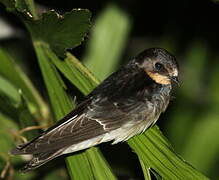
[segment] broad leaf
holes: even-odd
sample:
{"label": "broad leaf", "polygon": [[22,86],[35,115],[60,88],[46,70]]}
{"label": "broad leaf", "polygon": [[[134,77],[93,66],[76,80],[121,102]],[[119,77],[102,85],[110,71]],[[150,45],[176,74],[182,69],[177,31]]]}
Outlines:
{"label": "broad leaf", "polygon": [[50,46],[51,49],[59,56],[64,57],[65,51],[66,49],[73,48],[81,44],[90,26],[90,20],[91,14],[89,10],[83,9],[76,9],[61,15],[54,11],[49,11],[41,15],[43,16],[38,19],[38,20],[33,21],[33,19],[26,19],[26,23],[28,28],[30,31],[35,43],[39,41],[44,43]]}

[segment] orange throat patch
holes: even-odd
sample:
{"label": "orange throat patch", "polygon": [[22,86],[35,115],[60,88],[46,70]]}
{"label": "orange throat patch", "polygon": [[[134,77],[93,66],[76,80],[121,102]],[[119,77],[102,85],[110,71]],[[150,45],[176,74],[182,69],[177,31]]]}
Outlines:
{"label": "orange throat patch", "polygon": [[147,72],[146,70],[146,72],[150,77],[151,78],[157,83],[159,84],[163,84],[166,85],[171,84],[171,82],[169,78],[166,76],[158,74],[160,73],[152,72]]}

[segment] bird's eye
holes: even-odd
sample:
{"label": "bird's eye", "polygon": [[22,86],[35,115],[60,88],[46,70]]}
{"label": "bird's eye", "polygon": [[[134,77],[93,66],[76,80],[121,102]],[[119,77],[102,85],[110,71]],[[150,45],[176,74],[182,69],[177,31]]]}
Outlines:
{"label": "bird's eye", "polygon": [[157,71],[162,71],[160,70],[164,69],[164,67],[161,63],[157,63],[156,62],[155,67]]}

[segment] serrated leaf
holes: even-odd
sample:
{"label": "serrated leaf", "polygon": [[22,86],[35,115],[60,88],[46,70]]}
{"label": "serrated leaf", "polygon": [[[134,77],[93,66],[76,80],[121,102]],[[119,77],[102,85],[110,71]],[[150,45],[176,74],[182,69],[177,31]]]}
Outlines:
{"label": "serrated leaf", "polygon": [[89,10],[85,9],[75,9],[62,15],[58,14],[56,11],[52,10],[42,14],[39,18],[34,7],[33,1],[29,0],[30,1],[19,0],[13,1],[15,0],[0,0],[5,6],[11,9],[11,11],[17,12],[16,11],[20,12],[22,19],[28,28],[35,42],[40,41],[49,45],[52,50],[60,57],[64,57],[66,49],[70,49],[80,45],[87,33],[90,27],[90,22],[91,14]]}
{"label": "serrated leaf", "polygon": [[43,16],[37,20],[34,21],[30,19],[28,19],[25,21],[29,30],[30,30],[32,36],[35,42],[39,41],[48,44],[53,51],[59,56],[64,57],[65,51],[66,49],[73,48],[79,45],[80,45],[89,29],[90,25],[90,20],[91,14],[89,10],[83,9],[75,9],[69,12],[68,12],[63,15],[61,15],[54,11],[49,11],[41,15]]}
{"label": "serrated leaf", "polygon": [[38,15],[37,16],[36,10],[34,6],[34,4],[32,0],[18,0],[14,1],[17,3],[15,5],[17,10],[23,13],[27,16],[34,19],[37,19]]}

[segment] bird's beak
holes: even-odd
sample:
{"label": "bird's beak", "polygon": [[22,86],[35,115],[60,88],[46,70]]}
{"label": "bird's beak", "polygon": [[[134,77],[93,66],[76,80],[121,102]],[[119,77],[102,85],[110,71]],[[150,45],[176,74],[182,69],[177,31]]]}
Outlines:
{"label": "bird's beak", "polygon": [[171,79],[171,81],[178,86],[181,85],[179,83],[178,76],[173,76],[169,78]]}

